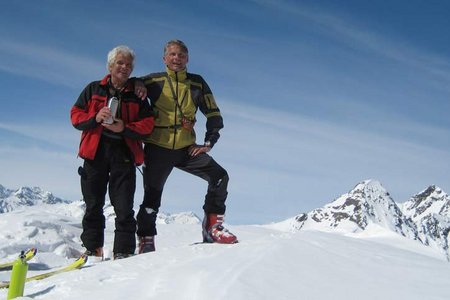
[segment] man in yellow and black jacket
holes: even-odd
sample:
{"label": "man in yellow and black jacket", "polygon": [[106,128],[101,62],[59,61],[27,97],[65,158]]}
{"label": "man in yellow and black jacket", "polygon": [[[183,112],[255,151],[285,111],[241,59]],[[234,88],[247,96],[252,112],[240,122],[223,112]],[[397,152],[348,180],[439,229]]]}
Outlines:
{"label": "man in yellow and black jacket", "polygon": [[[139,253],[155,251],[154,237],[157,233],[155,223],[161,200],[164,184],[174,167],[200,177],[208,182],[208,188],[203,207],[205,214],[203,222],[203,237],[205,242],[232,243],[238,242],[236,236],[223,227],[223,219],[225,211],[225,201],[227,197],[228,174],[208,153],[220,137],[219,130],[223,128],[223,119],[210,89],[205,80],[199,75],[186,72],[186,67],[188,60],[188,49],[182,41],[172,40],[165,45],[163,60],[166,66],[166,72],[150,74],[142,78],[147,91],[148,98],[154,111],[155,119],[153,132],[144,142],[145,159],[144,176],[144,199],[137,216],[139,244]],[[196,135],[194,129],[197,109],[207,117],[204,143],[200,145],[196,144]]]}

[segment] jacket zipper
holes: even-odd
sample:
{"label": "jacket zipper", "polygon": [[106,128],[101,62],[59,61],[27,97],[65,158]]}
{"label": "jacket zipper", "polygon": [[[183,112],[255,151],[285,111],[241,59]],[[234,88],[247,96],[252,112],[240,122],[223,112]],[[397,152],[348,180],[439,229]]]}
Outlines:
{"label": "jacket zipper", "polygon": [[[174,150],[175,149],[177,132],[177,110],[178,92],[178,72],[175,72],[176,86],[176,95],[175,93],[176,98],[174,102],[174,123],[174,132],[173,145],[172,150]],[[170,85],[170,82],[169,83]]]}

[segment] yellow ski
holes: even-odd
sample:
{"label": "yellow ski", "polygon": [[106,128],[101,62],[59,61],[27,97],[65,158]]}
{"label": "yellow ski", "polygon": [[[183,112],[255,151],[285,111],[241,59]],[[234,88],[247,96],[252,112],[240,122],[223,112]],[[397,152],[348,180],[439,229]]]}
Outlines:
{"label": "yellow ski", "polygon": [[[35,275],[30,277],[27,277],[25,281],[27,282],[37,280],[41,280],[58,274],[67,272],[81,268],[87,261],[88,257],[87,255],[83,254],[78,258],[78,259],[65,267],[52,271]],[[1,282],[0,284],[0,288],[8,288],[10,284],[9,280],[6,282]]]}
{"label": "yellow ski", "polygon": [[[35,248],[30,248],[24,253],[25,257],[25,260],[28,261],[32,259],[36,254],[37,253],[37,249]],[[10,261],[12,262],[0,263],[0,270],[4,269],[8,269],[12,268],[14,261]]]}

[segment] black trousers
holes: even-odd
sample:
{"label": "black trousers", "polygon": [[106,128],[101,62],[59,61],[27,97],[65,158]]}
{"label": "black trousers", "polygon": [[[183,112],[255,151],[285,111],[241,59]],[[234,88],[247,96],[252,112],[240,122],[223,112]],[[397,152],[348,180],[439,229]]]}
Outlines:
{"label": "black trousers", "polygon": [[[188,154],[188,147],[177,150],[168,149],[151,144],[146,144],[144,149],[145,151],[145,165],[143,173],[144,177],[144,199],[137,216],[137,232],[138,236],[153,236],[157,234],[155,222],[157,213],[161,205],[161,200],[163,189],[167,179],[174,167],[204,179],[208,182],[208,187],[204,202],[203,209],[206,213],[211,213],[224,214],[226,209],[225,202],[228,194],[227,189],[229,178],[226,170],[219,165],[212,157],[205,153],[193,157]],[[151,208],[155,213],[149,214],[146,208]]]}
{"label": "black trousers", "polygon": [[116,214],[115,223],[115,233],[113,249],[113,253],[119,253],[134,254],[136,245],[136,222],[134,216],[133,203],[136,184],[136,176],[135,165],[130,151],[124,141],[102,137],[94,160],[85,160],[83,167],[79,169],[81,180],[81,187],[84,201],[86,205],[85,214],[82,221],[83,230],[81,237],[84,247],[91,251],[104,245],[104,238],[105,218],[103,212],[103,208],[105,204],[105,197],[108,186],[110,200]]}

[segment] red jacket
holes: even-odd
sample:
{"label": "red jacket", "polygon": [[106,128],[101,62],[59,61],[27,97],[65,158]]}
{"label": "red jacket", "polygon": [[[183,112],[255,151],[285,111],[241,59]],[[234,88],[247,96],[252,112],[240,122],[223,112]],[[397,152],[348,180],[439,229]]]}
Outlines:
{"label": "red jacket", "polygon": [[[71,121],[74,127],[82,131],[80,146],[78,155],[83,158],[93,160],[96,153],[102,132],[104,128],[101,124],[96,122],[95,116],[101,108],[107,105],[107,101],[111,96],[109,92],[108,81],[111,75],[107,75],[100,81],[95,81],[88,84],[82,92],[71,110]],[[133,154],[136,165],[141,165],[144,160],[144,154],[142,144],[142,140],[150,135],[153,129],[154,121],[150,105],[147,101],[143,101],[136,97],[134,93],[134,85],[133,81],[129,80],[124,90],[120,93],[119,98],[121,102],[120,108],[121,118],[124,122],[125,126],[124,130],[121,134],[129,148]]]}

